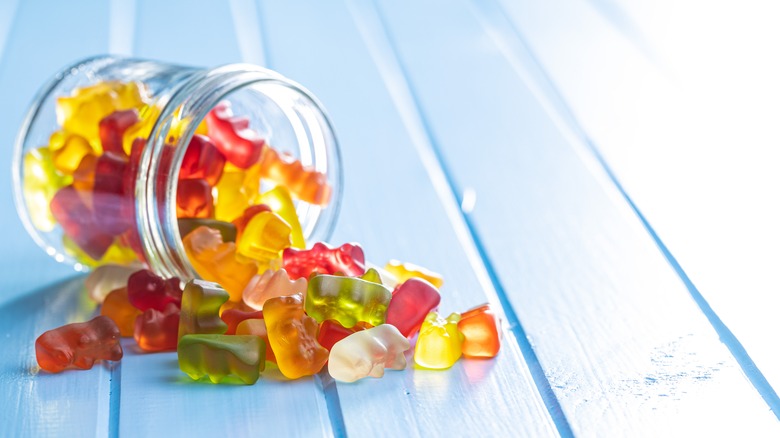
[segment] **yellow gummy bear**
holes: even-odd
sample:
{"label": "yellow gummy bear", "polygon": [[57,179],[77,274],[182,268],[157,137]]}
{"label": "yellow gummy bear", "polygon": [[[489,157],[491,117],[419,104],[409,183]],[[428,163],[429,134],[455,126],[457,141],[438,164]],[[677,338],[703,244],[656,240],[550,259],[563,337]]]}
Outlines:
{"label": "yellow gummy bear", "polygon": [[99,134],[99,122],[105,117],[118,110],[125,110],[135,108],[139,109],[145,105],[149,99],[144,85],[134,82],[105,81],[89,86],[75,89],[71,96],[64,96],[57,99],[55,108],[58,122],[67,132],[79,135],[84,138],[97,150],[101,149]]}
{"label": "yellow gummy bear", "polygon": [[431,369],[444,369],[449,368],[462,356],[462,345],[464,337],[458,330],[458,323],[461,319],[459,314],[453,313],[445,319],[441,317],[435,312],[430,312],[423,321],[415,348],[414,357],[414,362],[421,367]]}
{"label": "yellow gummy bear", "polygon": [[58,131],[51,135],[49,143],[49,149],[52,155],[55,168],[61,173],[65,175],[72,175],[86,155],[98,155],[99,151],[94,148],[85,138],[79,135]]}
{"label": "yellow gummy bear", "polygon": [[437,273],[420,266],[409,263],[404,263],[397,260],[391,260],[385,265],[385,270],[397,278],[398,282],[402,283],[410,278],[419,278],[429,281],[435,288],[441,288],[444,281],[442,276]]}
{"label": "yellow gummy bear", "polygon": [[80,247],[67,236],[63,236],[63,247],[66,253],[72,257],[78,262],[84,265],[92,268],[107,264],[111,264],[127,266],[131,265],[138,260],[135,252],[131,248],[121,245],[115,241],[107,250],[105,254],[98,260],[95,259],[86,254]]}
{"label": "yellow gummy bear", "polygon": [[224,172],[216,186],[215,213],[215,219],[222,221],[229,222],[242,215],[245,209],[250,206],[251,194],[247,193],[243,185],[245,178],[245,172]]}
{"label": "yellow gummy bear", "polygon": [[59,188],[63,187],[71,182],[72,178],[58,174],[55,168],[51,152],[46,146],[28,151],[25,155],[23,161],[23,194],[30,218],[36,229],[43,231],[50,231],[54,229],[56,222],[49,208],[50,203]]}
{"label": "yellow gummy bear", "polygon": [[272,212],[263,212],[256,215],[249,221],[240,238],[237,244],[237,252],[244,257],[257,261],[262,264],[266,264],[272,260],[280,257],[281,251],[291,245],[291,226],[278,215]]}
{"label": "yellow gummy bear", "polygon": [[264,204],[271,208],[272,211],[280,216],[291,228],[292,247],[301,249],[305,249],[305,241],[293,200],[288,190],[283,186],[280,185],[256,197],[252,201],[253,204]]}

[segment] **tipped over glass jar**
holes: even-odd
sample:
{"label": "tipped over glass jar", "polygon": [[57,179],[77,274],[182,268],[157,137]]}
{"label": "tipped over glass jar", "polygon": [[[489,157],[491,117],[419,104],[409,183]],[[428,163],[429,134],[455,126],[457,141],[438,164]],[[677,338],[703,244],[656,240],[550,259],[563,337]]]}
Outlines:
{"label": "tipped over glass jar", "polygon": [[[306,240],[327,240],[336,222],[343,183],[338,145],[330,122],[321,104],[310,92],[276,72],[251,65],[237,64],[208,69],[172,65],[159,62],[104,56],[84,60],[62,70],[40,89],[21,127],[15,147],[13,169],[17,210],[31,237],[51,256],[81,271],[104,264],[145,265],[163,277],[193,278],[201,268],[193,257],[199,246],[221,238],[220,252],[212,257],[231,257],[231,261],[260,272],[286,246],[303,248]],[[268,237],[261,243],[240,239],[243,232]],[[204,225],[213,232],[193,238],[193,231]]]}

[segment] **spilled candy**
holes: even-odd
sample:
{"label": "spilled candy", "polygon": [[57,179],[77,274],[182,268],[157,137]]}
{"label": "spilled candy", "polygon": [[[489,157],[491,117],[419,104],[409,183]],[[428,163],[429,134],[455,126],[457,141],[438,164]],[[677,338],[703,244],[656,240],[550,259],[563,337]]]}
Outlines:
{"label": "spilled candy", "polygon": [[42,369],[56,374],[70,368],[90,369],[97,360],[119,361],[123,355],[123,350],[119,343],[120,333],[115,323],[109,318],[105,316],[99,316],[87,322],[70,324],[45,332],[36,339],[35,346],[36,356],[38,364]]}
{"label": "spilled candy", "polygon": [[410,342],[393,325],[383,324],[378,326],[351,334],[333,346],[330,353],[328,365],[328,372],[334,379],[344,382],[353,382],[368,376],[378,378],[383,377],[385,368],[397,370],[402,370],[406,368],[406,359],[403,353],[410,348]]}

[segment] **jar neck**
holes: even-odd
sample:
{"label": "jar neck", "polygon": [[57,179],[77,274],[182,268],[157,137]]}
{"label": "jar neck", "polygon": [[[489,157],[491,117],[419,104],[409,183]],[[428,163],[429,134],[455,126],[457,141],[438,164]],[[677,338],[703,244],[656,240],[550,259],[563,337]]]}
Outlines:
{"label": "jar neck", "polygon": [[322,106],[311,93],[278,73],[252,65],[234,64],[207,70],[195,70],[181,81],[181,85],[172,89],[168,96],[160,96],[164,106],[141,154],[135,187],[136,219],[140,238],[147,262],[157,273],[168,277],[193,278],[197,276],[188,259],[179,233],[176,210],[176,201],[178,174],[185,152],[196,129],[211,109],[221,101],[241,93],[254,93],[273,102],[281,109],[294,131],[302,163],[326,174],[333,190],[331,203],[326,208],[299,202],[297,208],[306,239],[326,240],[331,234],[338,214],[342,188],[341,160],[338,146],[329,120]]}

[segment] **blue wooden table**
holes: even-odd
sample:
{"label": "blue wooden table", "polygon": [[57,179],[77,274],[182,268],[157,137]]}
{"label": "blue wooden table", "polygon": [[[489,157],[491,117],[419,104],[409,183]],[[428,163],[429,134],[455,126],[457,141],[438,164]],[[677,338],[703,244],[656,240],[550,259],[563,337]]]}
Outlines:
{"label": "blue wooden table", "polygon": [[291,382],[269,372],[253,387],[192,383],[178,370],[175,354],[142,354],[128,341],[122,362],[59,375],[36,372],[33,343],[39,333],[67,322],[85,320],[96,311],[83,297],[81,277],[48,257],[26,235],[14,211],[10,176],[0,180],[1,223],[5,234],[0,256],[0,436],[548,436],[780,436],[780,357],[776,344],[780,298],[780,182],[777,122],[780,118],[777,10],[748,1],[733,6],[661,1],[646,5],[621,0],[229,1],[164,2],[148,0],[58,2],[0,0],[0,143],[7,145],[0,166],[10,169],[10,146],[34,91],[57,69],[81,57],[110,52],[204,67],[243,61],[268,66],[311,89],[329,109],[343,150],[346,178],[343,210],[332,242],[359,241],[377,263],[394,257],[424,265],[445,275],[441,311],[460,311],[484,302],[493,303],[503,318],[504,348],[494,361],[463,360],[442,373],[411,368],[353,384],[336,384],[325,375]]}

